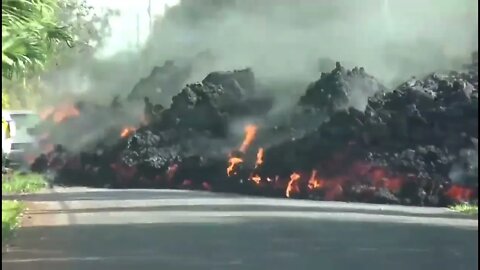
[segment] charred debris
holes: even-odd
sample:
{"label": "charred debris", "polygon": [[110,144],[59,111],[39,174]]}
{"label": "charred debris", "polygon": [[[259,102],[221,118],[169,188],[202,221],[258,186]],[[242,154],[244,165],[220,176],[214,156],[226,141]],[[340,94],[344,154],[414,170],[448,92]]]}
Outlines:
{"label": "charred debris", "polygon": [[[32,163],[32,170],[53,175],[58,183],[69,185],[81,185],[120,188],[182,188],[245,193],[269,196],[323,200],[333,200],[415,205],[442,206],[464,201],[477,201],[478,195],[478,55],[474,53],[472,64],[466,65],[464,70],[445,73],[433,73],[421,79],[413,78],[390,91],[362,68],[344,69],[339,62],[331,72],[322,73],[319,79],[309,86],[295,108],[285,111],[281,121],[274,120],[269,113],[275,100],[257,91],[254,73],[249,69],[226,72],[212,72],[200,83],[188,84],[172,98],[170,106],[160,105],[157,88],[168,89],[169,94],[187,78],[189,71],[176,68],[170,61],[164,67],[154,69],[151,75],[136,86],[127,100],[121,101],[117,98],[110,107],[76,104],[65,118],[53,120],[59,113],[53,109],[34,133],[42,134],[47,148]],[[82,138],[99,131],[94,126],[106,122],[109,126],[78,150],[54,137],[83,123],[82,134],[70,135]],[[143,102],[142,124],[138,124],[127,111],[130,102]],[[107,116],[113,112],[120,121],[110,121],[95,115]],[[245,129],[240,136],[231,130],[240,125]],[[95,125],[87,123],[97,118]]]}

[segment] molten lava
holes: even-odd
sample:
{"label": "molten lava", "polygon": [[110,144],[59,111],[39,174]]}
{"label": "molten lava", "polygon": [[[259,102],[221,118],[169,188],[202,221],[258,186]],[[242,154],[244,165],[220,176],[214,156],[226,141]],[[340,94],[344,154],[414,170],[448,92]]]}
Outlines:
{"label": "molten lava", "polygon": [[43,119],[51,118],[55,123],[60,123],[64,121],[69,118],[78,116],[80,114],[78,110],[73,104],[66,103],[64,104],[59,105],[61,106],[53,107],[49,107],[40,112],[40,117]]}
{"label": "molten lava", "polygon": [[236,157],[231,157],[229,160],[229,166],[227,168],[227,175],[230,176],[236,175],[236,169],[239,164],[243,163],[243,159]]}
{"label": "molten lava", "polygon": [[[256,158],[255,169],[258,169],[263,163],[264,150],[263,148],[259,148]],[[249,180],[250,180],[256,183],[257,185],[260,184],[262,178],[261,177],[259,174],[254,172],[250,177]]]}
{"label": "molten lava", "polygon": [[299,193],[300,191],[299,186],[300,174],[293,172],[290,176],[290,181],[289,181],[286,189],[285,196],[288,198],[290,198],[293,193]]}
{"label": "molten lava", "polygon": [[136,129],[135,127],[127,127],[125,128],[121,131],[120,136],[121,138],[125,138],[132,134]]}
{"label": "molten lava", "polygon": [[468,202],[473,196],[474,195],[472,189],[467,188],[459,186],[453,186],[447,191],[447,195],[451,198],[455,199],[456,201],[463,202]]}
{"label": "molten lava", "polygon": [[317,174],[318,174],[317,170],[312,170],[312,173],[310,178],[308,182],[308,186],[309,190],[313,190],[322,188],[324,185],[324,181],[317,178]]}
{"label": "molten lava", "polygon": [[257,127],[254,125],[247,125],[245,128],[245,137],[239,149],[239,151],[245,153],[249,146],[253,141],[255,138],[257,131]]}
{"label": "molten lava", "polygon": [[[239,149],[240,153],[245,153],[248,148],[255,138],[257,131],[257,127],[254,125],[247,125],[245,128],[245,137]],[[239,164],[243,163],[243,158],[238,157],[236,156],[230,155],[229,162],[228,160],[229,165],[227,168],[227,174],[228,176],[232,176],[237,174],[236,169],[237,168]],[[262,151],[262,156],[263,154],[263,149]]]}
{"label": "molten lava", "polygon": [[263,164],[264,150],[263,148],[259,148],[258,153],[257,151],[257,155],[256,158],[257,156],[255,167],[257,168],[261,165]]}
{"label": "molten lava", "polygon": [[256,184],[260,184],[261,178],[258,174],[256,174],[250,177],[251,182],[252,181],[256,183]]}
{"label": "molten lava", "polygon": [[[146,109],[139,126],[148,126],[144,129],[130,128],[130,114],[123,122],[107,130],[113,130],[113,143],[94,143],[81,153],[64,151],[47,142],[57,139],[54,132],[44,138],[47,143],[40,146],[50,155],[42,155],[47,162],[39,171],[47,172],[53,168],[61,175],[75,176],[87,172],[82,181],[93,179],[99,184],[107,181],[119,187],[132,187],[139,183],[143,187],[179,187],[196,189],[237,191],[243,193],[321,200],[341,200],[360,202],[417,205],[444,206],[459,202],[476,201],[478,197],[478,187],[469,183],[472,170],[465,168],[468,181],[457,184],[447,177],[448,167],[453,164],[458,147],[471,147],[470,142],[464,142],[467,137],[478,138],[476,103],[479,97],[468,93],[464,82],[466,77],[478,76],[477,72],[473,74],[428,77],[411,87],[409,81],[390,94],[383,94],[369,100],[366,112],[351,110],[331,113],[329,121],[322,124],[321,128],[312,129],[310,123],[291,126],[287,124],[274,128],[264,121],[261,130],[254,124],[245,125],[243,139],[228,156],[228,164],[225,164],[225,155],[218,160],[218,152],[226,146],[217,144],[224,134],[220,128],[246,118],[241,109],[229,110],[221,104],[243,106],[250,98],[236,100],[238,90],[219,83],[225,91],[216,92],[200,84],[189,86],[176,97],[163,115],[151,123],[153,113],[152,104],[145,104]],[[349,94],[350,79],[364,81],[371,89],[372,78],[356,68],[350,72],[337,68],[323,76],[309,88],[300,101],[300,105],[328,111],[336,111],[336,101],[327,97],[333,94],[342,97]],[[65,104],[58,107],[45,109],[39,116],[52,122],[65,122],[65,129],[71,129],[73,122],[65,121],[86,111],[85,107]],[[194,124],[198,118],[207,119],[212,115],[221,116],[212,118],[212,123]],[[310,109],[307,115],[294,113],[293,119],[310,119]],[[431,94],[438,102],[416,102]],[[118,137],[127,138],[135,132],[138,136],[128,144]],[[478,78],[474,79],[474,91],[478,94]],[[213,105],[207,111],[203,105],[207,103]],[[275,137],[275,143],[263,141]],[[290,140],[291,134],[303,134],[294,138]],[[197,139],[206,145],[196,146]],[[449,146],[444,148],[443,141],[449,141]],[[221,142],[230,143],[229,137]],[[266,147],[256,149],[256,144]],[[189,104],[187,112],[184,104]],[[104,164],[112,164],[111,169]],[[218,74],[212,77],[215,82]]]}

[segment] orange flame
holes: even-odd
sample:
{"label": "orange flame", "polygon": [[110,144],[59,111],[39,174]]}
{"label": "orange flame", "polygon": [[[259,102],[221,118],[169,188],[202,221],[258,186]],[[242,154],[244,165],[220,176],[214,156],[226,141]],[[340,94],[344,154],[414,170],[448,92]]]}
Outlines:
{"label": "orange flame", "polygon": [[294,192],[298,193],[300,190],[299,191],[298,180],[300,179],[300,175],[299,174],[294,172],[290,176],[290,180],[287,187],[286,192],[286,197],[289,198],[290,198],[291,194]]}
{"label": "orange flame", "polygon": [[227,168],[227,175],[229,176],[236,175],[236,173],[235,169],[237,165],[242,163],[243,161],[243,159],[236,157],[231,157],[229,160],[229,166]]}
{"label": "orange flame", "polygon": [[137,129],[133,127],[127,127],[125,128],[121,131],[120,136],[121,138],[125,138],[135,131]]}
{"label": "orange flame", "polygon": [[312,173],[310,178],[308,182],[308,188],[311,190],[322,188],[324,185],[324,181],[318,179],[317,174],[318,173],[317,170],[312,170]]}
{"label": "orange flame", "polygon": [[76,107],[72,104],[70,104],[66,103],[54,108],[55,107],[49,107],[45,109],[39,114],[41,118],[42,119],[46,119],[50,117],[51,117],[54,122],[57,123],[63,122],[65,120],[69,118],[78,116],[80,113]]}
{"label": "orange flame", "polygon": [[257,151],[256,162],[255,166],[256,168],[259,167],[262,163],[263,165],[264,150],[263,148],[259,148],[258,153]]}
{"label": "orange flame", "polygon": [[256,183],[256,184],[260,184],[261,178],[259,175],[255,175],[250,178],[250,179]]}
{"label": "orange flame", "polygon": [[245,128],[245,137],[243,141],[241,147],[240,145],[239,151],[244,152],[248,149],[249,145],[251,144],[255,137],[257,132],[257,127],[254,125],[247,125]]}
{"label": "orange flame", "polygon": [[[256,158],[255,169],[257,169],[263,162],[264,149],[263,148],[259,148]],[[262,178],[261,177],[259,174],[254,172],[249,179],[252,181],[254,181],[257,185],[260,184]]]}
{"label": "orange flame", "polygon": [[471,189],[459,186],[453,185],[455,186],[450,187],[446,193],[446,195],[458,202],[465,202],[469,201],[473,194],[473,192]]}

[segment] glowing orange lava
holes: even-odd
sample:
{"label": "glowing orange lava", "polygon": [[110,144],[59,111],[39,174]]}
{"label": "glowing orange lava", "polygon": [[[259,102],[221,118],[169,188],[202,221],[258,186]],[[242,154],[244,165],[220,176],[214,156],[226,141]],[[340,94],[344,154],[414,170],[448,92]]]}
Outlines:
{"label": "glowing orange lava", "polygon": [[125,138],[129,136],[131,134],[137,129],[133,127],[127,127],[123,129],[120,134],[120,137]]}
{"label": "glowing orange lava", "polygon": [[292,194],[293,193],[297,193],[300,191],[299,188],[298,182],[300,178],[300,176],[299,174],[294,172],[290,176],[290,180],[287,187],[286,192],[285,194],[287,198],[290,198]]}
{"label": "glowing orange lava", "polygon": [[69,118],[78,116],[80,113],[76,107],[73,104],[67,103],[60,105],[56,107],[49,107],[43,110],[39,113],[41,119],[45,119],[50,118],[56,123],[59,123],[64,121]]}
{"label": "glowing orange lava", "polygon": [[258,153],[257,151],[256,162],[255,166],[256,168],[263,164],[264,150],[263,148],[259,148]]}
{"label": "glowing orange lava", "polygon": [[312,170],[312,173],[310,178],[308,182],[308,188],[311,190],[322,188],[324,185],[324,181],[319,179],[318,180],[317,174],[318,174],[317,170]]}
{"label": "glowing orange lava", "polygon": [[236,157],[231,157],[229,160],[229,166],[227,168],[227,175],[229,176],[236,175],[236,171],[235,170],[237,165],[242,163],[243,161],[243,159]]}
{"label": "glowing orange lava", "polygon": [[256,184],[260,184],[261,178],[259,175],[254,175],[249,179],[255,182]]}
{"label": "glowing orange lava", "polygon": [[239,149],[239,151],[245,153],[249,146],[255,138],[257,131],[257,127],[254,125],[247,125],[245,128],[245,137]]}

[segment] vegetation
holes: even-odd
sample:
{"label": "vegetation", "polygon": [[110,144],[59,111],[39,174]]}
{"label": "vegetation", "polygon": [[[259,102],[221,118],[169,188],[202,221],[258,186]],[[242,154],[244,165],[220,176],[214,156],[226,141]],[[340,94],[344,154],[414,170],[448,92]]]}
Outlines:
{"label": "vegetation", "polygon": [[32,174],[14,173],[13,175],[9,176],[2,177],[2,194],[12,194],[29,193],[37,191],[42,189],[46,187],[47,183],[42,175],[38,174]]}
{"label": "vegetation", "polygon": [[[40,190],[48,186],[43,176],[36,174],[27,174],[15,173],[9,176],[2,175],[2,195],[11,194],[32,193]],[[2,200],[2,244],[9,238],[10,238],[15,229],[19,227],[21,214],[25,207],[22,202],[14,200]]]}
{"label": "vegetation", "polygon": [[10,238],[15,229],[19,227],[20,221],[20,217],[22,212],[24,208],[23,204],[17,201],[2,201],[2,244]]}
{"label": "vegetation", "polygon": [[84,0],[2,0],[2,109],[35,109],[49,87],[44,82],[44,77],[48,78],[49,74],[53,73],[57,78],[63,76],[55,72],[64,70],[73,65],[80,66],[92,59],[96,49],[103,45],[104,38],[110,34],[109,19],[118,12],[111,10],[96,15]]}
{"label": "vegetation", "polygon": [[22,77],[29,71],[37,67],[43,68],[47,63],[53,52],[56,44],[63,42],[72,47],[73,39],[67,27],[60,25],[58,17],[58,0],[2,0],[2,77],[10,79],[15,75]]}
{"label": "vegetation", "polygon": [[450,207],[451,210],[462,213],[473,215],[478,215],[478,204],[462,203],[464,204],[460,204]]}

